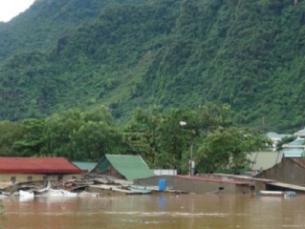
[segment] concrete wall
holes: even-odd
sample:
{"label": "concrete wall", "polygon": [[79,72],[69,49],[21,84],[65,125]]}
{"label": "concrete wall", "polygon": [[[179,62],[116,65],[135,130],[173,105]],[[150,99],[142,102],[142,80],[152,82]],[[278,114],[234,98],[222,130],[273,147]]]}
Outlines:
{"label": "concrete wall", "polygon": [[267,152],[255,152],[248,154],[247,158],[251,161],[251,170],[254,171],[258,171],[260,172],[267,169],[271,168],[277,164],[281,162],[282,158],[283,157],[281,152],[276,152],[270,151],[272,152],[265,151]]}
{"label": "concrete wall", "polygon": [[168,186],[169,187],[175,190],[185,191],[186,192],[202,194],[205,193],[220,193],[218,192],[227,193],[250,193],[251,191],[250,187],[246,185],[238,185],[221,182],[214,182],[201,180],[195,179],[197,178],[191,179],[185,178],[177,176],[156,176],[148,178],[142,179],[134,181],[135,184],[153,186],[158,186],[159,179],[166,179]]}
{"label": "concrete wall", "polygon": [[276,180],[281,182],[305,186],[305,169],[301,167],[295,163],[291,160],[287,159],[285,161],[285,159],[279,164],[278,164],[272,168],[265,171],[259,174],[257,177]]}

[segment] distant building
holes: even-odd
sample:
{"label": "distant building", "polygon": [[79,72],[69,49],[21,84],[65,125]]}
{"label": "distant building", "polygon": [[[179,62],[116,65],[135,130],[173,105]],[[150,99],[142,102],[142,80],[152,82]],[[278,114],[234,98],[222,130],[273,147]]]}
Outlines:
{"label": "distant building", "polygon": [[283,138],[287,137],[291,137],[295,136],[297,138],[292,141],[286,144],[282,145],[282,149],[281,151],[283,155],[283,157],[288,158],[305,157],[305,129],[303,129],[296,132],[292,135],[283,134],[279,134],[272,132],[267,133],[267,137],[273,142],[273,147],[274,151],[276,150],[276,146]]}
{"label": "distant building", "polygon": [[271,140],[272,144],[272,148],[274,152],[275,151],[277,150],[277,146],[279,142],[281,142],[284,138],[289,137],[292,135],[284,134],[280,134],[273,132],[269,132],[265,135]]}
{"label": "distant building", "polygon": [[135,155],[116,155],[106,154],[98,163],[91,173],[103,174],[115,177],[121,179],[132,180],[154,176],[153,172],[148,166],[141,156]]}
{"label": "distant building", "polygon": [[303,129],[298,131],[293,134],[299,138],[305,138],[305,128]]}
{"label": "distant building", "polygon": [[17,157],[0,157],[0,182],[10,182],[15,183],[31,181],[41,181],[54,180],[58,181],[62,180],[69,179],[80,174],[81,170],[64,158],[58,157],[33,158]]}
{"label": "distant building", "polygon": [[257,175],[257,177],[275,180],[286,183],[298,185],[303,186],[305,186],[305,158],[283,158],[283,160],[278,164],[271,168],[264,171]]}
{"label": "distant building", "polygon": [[285,144],[281,147],[283,148],[281,152],[282,152],[284,157],[287,158],[293,158],[304,157],[305,155],[305,139],[303,138],[298,138],[293,141],[287,144]]}
{"label": "distant building", "polygon": [[75,166],[79,168],[83,173],[88,173],[90,172],[96,167],[97,163],[93,162],[83,162],[75,161],[73,162],[72,162]]}

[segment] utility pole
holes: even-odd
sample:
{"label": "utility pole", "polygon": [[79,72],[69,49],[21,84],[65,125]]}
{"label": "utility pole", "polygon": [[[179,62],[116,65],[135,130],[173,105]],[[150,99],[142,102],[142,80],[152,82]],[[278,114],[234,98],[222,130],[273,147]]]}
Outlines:
{"label": "utility pole", "polygon": [[[190,146],[190,152],[188,164],[189,174],[191,176],[195,174],[195,169],[196,165],[194,160],[193,159],[193,139],[191,139]],[[181,127],[185,127],[189,124],[188,123],[184,121],[180,121],[179,124]],[[193,134],[193,129],[192,131],[192,136]]]}

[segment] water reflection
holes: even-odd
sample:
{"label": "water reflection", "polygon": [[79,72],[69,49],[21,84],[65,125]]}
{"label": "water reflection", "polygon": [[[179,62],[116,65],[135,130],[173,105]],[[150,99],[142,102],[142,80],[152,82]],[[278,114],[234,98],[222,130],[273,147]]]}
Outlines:
{"label": "water reflection", "polygon": [[303,228],[305,225],[304,213],[305,215],[305,196],[299,196],[288,200],[277,197],[268,197],[217,195],[182,195],[178,196],[160,195],[153,195],[151,196],[119,196],[96,198],[89,197],[66,199],[54,199],[39,198],[32,201],[24,202],[19,202],[18,199],[10,199],[4,200],[5,214],[0,219],[0,225],[4,228],[22,229],[61,228],[69,229],[96,228],[144,228],[162,228],[166,229],[181,228],[211,228],[215,229],[232,228],[263,229],[282,228]]}
{"label": "water reflection", "polygon": [[160,195],[159,197],[158,195],[158,205],[160,210],[161,210],[165,209],[166,205],[166,197],[164,195]]}

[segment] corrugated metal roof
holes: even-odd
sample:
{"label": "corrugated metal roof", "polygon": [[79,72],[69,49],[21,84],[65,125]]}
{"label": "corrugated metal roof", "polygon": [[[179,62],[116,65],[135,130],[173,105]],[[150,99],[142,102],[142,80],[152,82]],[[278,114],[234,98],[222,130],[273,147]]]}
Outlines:
{"label": "corrugated metal roof", "polygon": [[14,157],[0,157],[0,173],[15,173],[38,174],[76,174],[81,173],[81,170],[64,158],[60,157],[54,157],[36,158]]}
{"label": "corrugated metal roof", "polygon": [[296,136],[303,137],[305,136],[305,128],[296,132],[295,133]]}
{"label": "corrugated metal roof", "polygon": [[305,158],[290,158],[290,160],[291,160],[303,168],[305,168]]}
{"label": "corrugated metal roof", "polygon": [[149,169],[148,165],[146,163],[141,156],[137,155],[116,155],[106,154],[105,157],[116,170],[123,176],[128,180],[132,180],[149,177],[154,176],[153,171]]}
{"label": "corrugated metal roof", "polygon": [[80,162],[76,161],[78,162],[72,162],[75,166],[81,169],[81,170],[90,172],[92,170],[96,167],[97,163],[91,162]]}
{"label": "corrugated metal roof", "polygon": [[287,189],[296,191],[300,191],[305,192],[305,187],[303,186],[291,184],[280,182],[271,182],[268,184],[274,186]]}
{"label": "corrugated metal roof", "polygon": [[304,146],[304,144],[305,140],[301,138],[298,138],[293,141],[287,144],[287,146],[292,147],[297,146],[295,147]]}
{"label": "corrugated metal roof", "polygon": [[283,138],[291,136],[292,135],[286,134],[279,134],[275,132],[269,132],[265,135],[272,140],[282,140]]}

